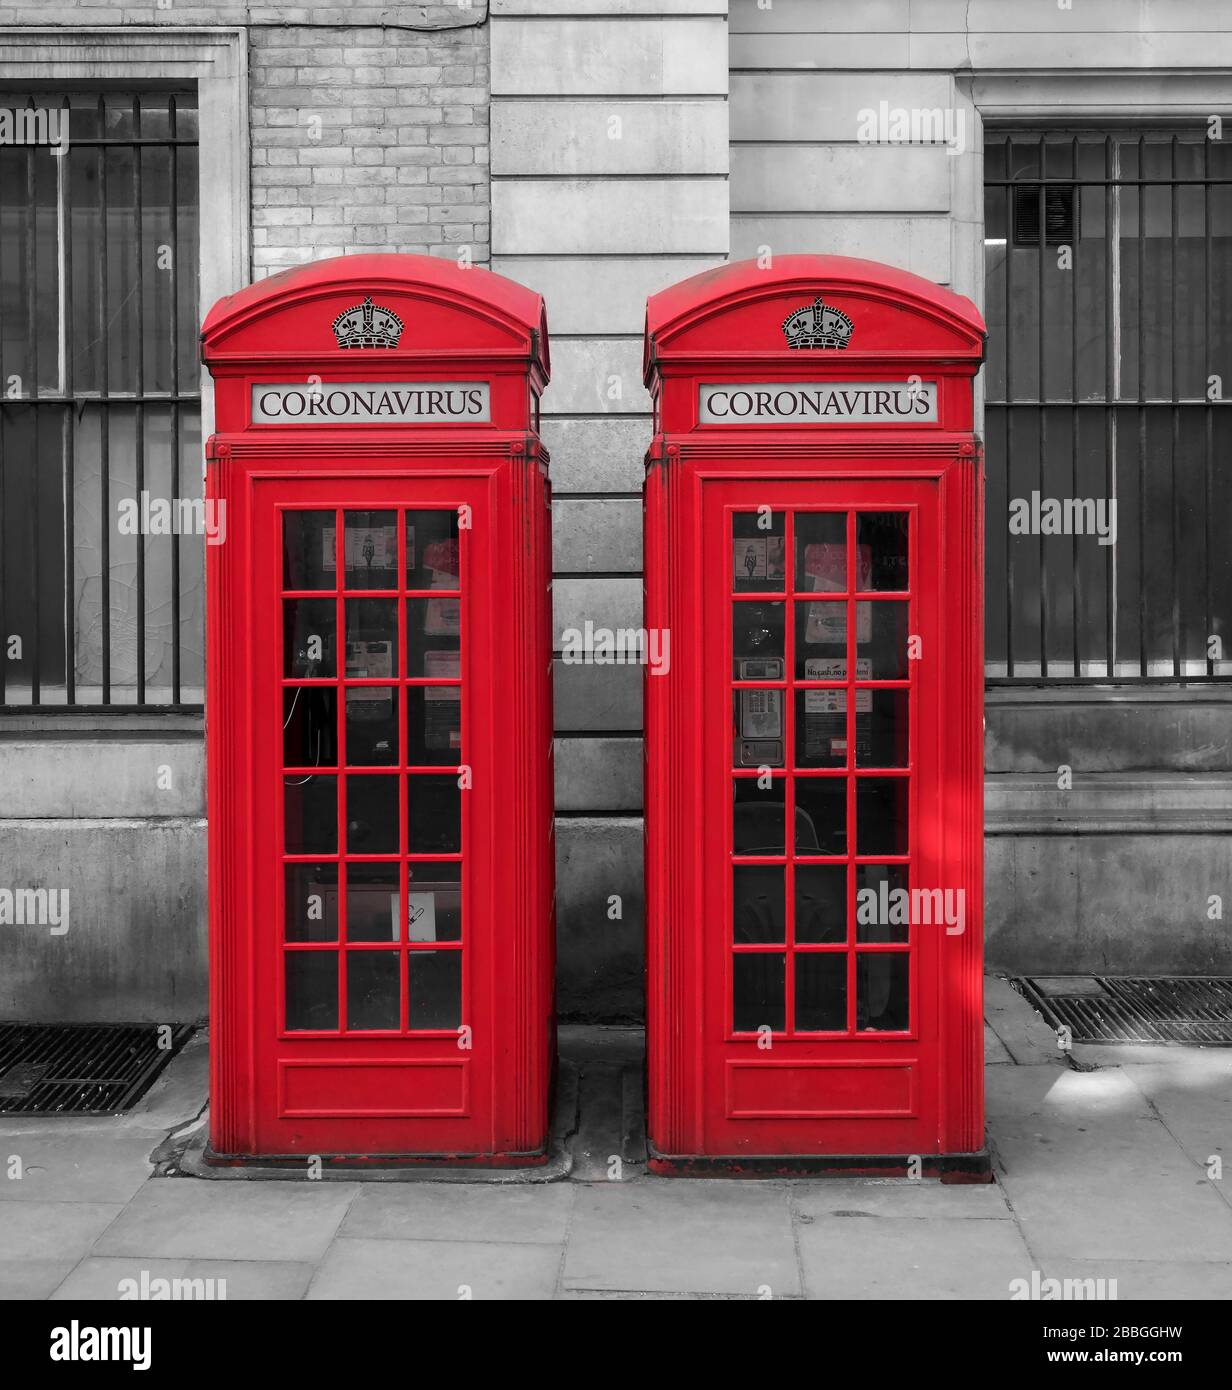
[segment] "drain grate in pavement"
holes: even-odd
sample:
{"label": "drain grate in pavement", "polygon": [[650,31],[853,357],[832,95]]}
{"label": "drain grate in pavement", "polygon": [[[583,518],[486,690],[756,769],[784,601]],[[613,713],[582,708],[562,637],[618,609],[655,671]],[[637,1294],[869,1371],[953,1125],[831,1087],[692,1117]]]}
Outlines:
{"label": "drain grate in pavement", "polygon": [[1054,1028],[1068,1026],[1073,1041],[1107,1044],[1176,1042],[1232,1045],[1232,979],[1215,977],[1123,977],[1089,976],[1049,977],[1015,977],[1010,982]]}
{"label": "drain grate in pavement", "polygon": [[192,1035],[192,1026],[140,1024],[95,1024],[59,1025],[0,1023],[0,1115],[62,1114],[67,1115],[119,1113],[129,1108],[141,1097],[168,1062]]}

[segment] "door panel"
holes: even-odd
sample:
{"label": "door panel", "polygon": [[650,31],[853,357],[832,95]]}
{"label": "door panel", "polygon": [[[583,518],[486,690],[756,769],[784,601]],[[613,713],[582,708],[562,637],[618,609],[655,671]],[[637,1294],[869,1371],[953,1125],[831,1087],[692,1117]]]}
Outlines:
{"label": "door panel", "polygon": [[252,557],[257,644],[254,688],[257,903],[256,1027],[258,1144],[263,1152],[481,1152],[492,1143],[490,889],[470,853],[491,818],[491,654],[482,636],[492,630],[490,571],[474,562],[458,509],[482,529],[488,503],[482,485],[464,479],[403,478],[345,483],[257,481]]}
{"label": "door panel", "polygon": [[707,653],[705,805],[725,808],[706,827],[704,928],[705,1132],[707,1153],[882,1154],[936,1150],[938,926],[918,920],[919,890],[938,887],[938,615],[938,501],[933,483],[810,479],[803,483],[708,482],[703,485],[705,649]]}

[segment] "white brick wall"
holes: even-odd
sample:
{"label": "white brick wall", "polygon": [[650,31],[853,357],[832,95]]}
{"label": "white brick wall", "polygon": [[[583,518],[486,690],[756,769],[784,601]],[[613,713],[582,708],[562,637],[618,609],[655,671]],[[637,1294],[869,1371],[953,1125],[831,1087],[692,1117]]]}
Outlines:
{"label": "white brick wall", "polygon": [[[300,261],[357,250],[459,255],[465,249],[474,263],[487,264],[489,254],[487,28],[477,24],[484,7],[407,6],[381,12],[395,22],[401,9],[416,27],[363,27],[351,23],[363,11],[309,6],[308,22],[255,27],[251,31],[253,257],[256,276]],[[436,28],[419,28],[418,13],[435,10]]]}
{"label": "white brick wall", "polygon": [[40,6],[0,0],[0,24],[20,27],[153,26],[174,33],[195,26],[237,26],[246,29],[249,48],[251,163],[252,257],[254,279],[288,265],[352,250],[413,252],[457,256],[464,249],[475,264],[489,262],[488,0],[353,6],[309,0],[292,5],[131,4],[120,0],[84,0]]}

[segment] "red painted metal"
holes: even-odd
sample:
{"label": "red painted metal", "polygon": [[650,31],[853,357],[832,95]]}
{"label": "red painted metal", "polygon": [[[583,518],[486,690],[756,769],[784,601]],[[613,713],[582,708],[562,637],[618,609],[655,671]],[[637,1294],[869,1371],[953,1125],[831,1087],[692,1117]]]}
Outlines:
{"label": "red painted metal", "polygon": [[[544,1161],[555,1054],[550,632],[550,494],[547,455],[536,434],[537,402],[550,373],[541,296],[489,272],[416,255],[356,255],[318,262],[273,276],[215,304],[203,325],[203,357],[214,379],[217,431],[207,444],[207,498],[226,509],[226,544],[207,547],[208,643],[207,711],[211,986],[211,1151],[219,1161],[287,1155],[508,1164]],[[332,387],[475,382],[489,391],[488,419],[254,422],[253,385],[304,383],[327,400]],[[342,347],[333,323],[370,296],[386,339]],[[284,529],[309,536],[293,570],[284,570]],[[358,639],[388,622],[388,644]],[[313,630],[302,661],[297,620]]]}
{"label": "red painted metal", "polygon": [[[914,275],[871,262],[822,255],[728,264],[668,288],[648,301],[644,373],[656,407],[644,502],[646,627],[670,632],[670,668],[645,673],[648,1086],[652,1167],[661,1172],[875,1171],[941,1174],[946,1180],[979,1180],[986,1172],[982,1078],[982,458],[973,430],[972,381],[983,355],[984,324],[973,303]],[[936,389],[935,419],[873,419],[710,422],[698,404],[703,385],[913,382],[916,390]],[[856,888],[878,881],[945,893],[964,909],[961,933],[914,918],[903,931],[856,925]],[[819,299],[851,324],[844,346],[789,346],[786,322]],[[737,538],[754,534],[761,508],[787,556],[780,579],[754,548],[743,577],[733,566]],[[901,669],[877,669],[872,633],[905,620],[911,658]],[[780,668],[733,663],[736,631],[763,623]],[[877,550],[864,536],[906,535],[906,563],[888,583],[869,571]],[[748,692],[779,726],[782,744],[742,740]],[[873,703],[897,711],[898,751],[870,747]],[[840,644],[841,666],[805,661],[819,631]],[[740,900],[782,906],[736,931],[737,874]],[[815,710],[837,711],[839,735],[817,745]],[[888,806],[907,824],[886,850]],[[827,880],[836,898],[807,897]],[[735,798],[764,800],[734,811]],[[760,748],[766,763],[743,765]]]}

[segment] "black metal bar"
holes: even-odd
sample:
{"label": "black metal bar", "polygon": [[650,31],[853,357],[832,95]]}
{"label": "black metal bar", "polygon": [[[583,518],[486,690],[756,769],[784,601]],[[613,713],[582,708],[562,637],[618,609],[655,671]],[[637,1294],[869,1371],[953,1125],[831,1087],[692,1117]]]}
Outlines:
{"label": "black metal bar", "polygon": [[[1044,331],[1046,286],[1045,267],[1047,250],[1045,190],[1041,182],[1038,192],[1039,235],[1037,265],[1037,279],[1038,395],[1043,399],[1046,394],[1046,337]],[[1046,678],[1048,673],[1048,607],[1049,595],[1046,538],[1041,525],[1038,541],[1039,573],[1039,656],[1041,677]],[[1040,498],[1049,496],[1045,475],[1047,448],[1047,412],[1041,407],[1038,416],[1038,465]],[[1042,134],[1038,142],[1039,174],[1042,181],[1046,174],[1047,141]]]}
{"label": "black metal bar", "polygon": [[[110,412],[100,409],[100,498],[101,534],[100,538],[102,663],[102,704],[109,704],[111,696],[110,550],[110,492],[109,488]],[[100,368],[97,380],[101,400],[107,399],[110,383],[110,356],[107,350],[106,337],[109,325],[108,306],[109,248],[107,190],[107,151],[100,145],[98,153],[101,270],[98,300],[98,345]],[[101,94],[98,100],[100,129],[106,129],[105,99]]]}
{"label": "black metal bar", "polygon": [[[1071,249],[1071,395],[1073,406],[1071,413],[1071,462],[1072,496],[1079,497],[1080,414],[1076,405],[1079,395],[1079,367],[1078,328],[1079,312],[1077,234]],[[1074,676],[1081,675],[1080,615],[1082,611],[1081,600],[1081,569],[1079,559],[1078,536],[1076,530],[1072,538],[1072,660]],[[1079,170],[1079,142],[1076,134],[1071,140],[1071,166],[1076,176]]]}
{"label": "black metal bar", "polygon": [[[1138,547],[1139,678],[1146,679],[1149,673],[1147,613],[1147,585],[1146,578],[1147,556],[1146,533],[1147,498],[1146,472],[1147,464],[1147,433],[1145,359],[1146,272],[1145,263],[1147,202],[1147,187],[1138,189],[1139,219],[1137,247],[1138,293],[1137,340],[1138,404],[1138,482],[1139,490]],[[1138,136],[1138,170],[1141,175],[1145,169],[1145,138]]]}
{"label": "black metal bar", "polygon": [[[145,240],[142,151],[136,148],[133,155],[135,213],[134,222],[134,250],[136,317],[135,351],[137,393],[144,393],[144,244]],[[146,662],[146,536],[139,522],[136,539],[136,598],[137,606],[136,663],[137,703],[145,704]],[[139,517],[141,513],[145,481],[145,420],[144,405],[138,404],[134,412],[135,484]],[[140,94],[133,97],[134,132],[140,137],[142,114]]]}
{"label": "black metal bar", "polygon": [[[71,705],[76,701],[75,580],[75,463],[76,413],[70,405],[63,413],[63,490],[65,519],[64,528],[65,541],[64,646],[66,701]],[[63,301],[58,307],[61,329],[64,336],[64,393],[71,399],[74,393],[73,229],[72,166],[73,151],[71,147],[60,156],[60,176],[63,187],[63,244],[64,288]],[[62,104],[63,129],[70,129],[70,103],[66,95]]]}
{"label": "black metal bar", "polygon": [[[1172,355],[1172,447],[1168,462],[1172,488],[1172,675],[1181,677],[1181,505],[1176,478],[1176,458],[1181,450],[1181,412],[1176,407],[1176,317],[1174,313],[1168,342]],[[1176,249],[1181,238],[1181,209],[1175,187],[1171,189],[1172,219],[1169,258],[1172,273],[1167,285],[1176,299]],[[1171,138],[1171,159],[1172,177],[1176,177],[1176,135]]]}
{"label": "black metal bar", "polygon": [[[31,552],[30,576],[32,600],[32,621],[29,658],[31,705],[39,705],[41,696],[40,645],[41,623],[40,600],[41,576],[39,560],[39,491],[41,483],[39,415],[35,412],[31,418],[33,433],[33,461],[29,468],[32,515],[30,536]],[[28,368],[30,373],[29,394],[36,399],[39,392],[39,327],[37,315],[37,264],[38,208],[35,157],[35,147],[27,146],[27,233],[26,256],[27,325],[29,348]]]}
{"label": "black metal bar", "polygon": [[[0,643],[4,644],[0,652],[0,705],[6,700],[6,678],[8,633],[6,607],[7,590],[5,579],[7,559],[7,534],[4,522],[7,515],[5,488],[7,464],[7,419],[4,412],[0,409]],[[3,369],[2,343],[0,346],[0,388],[7,379]],[[3,178],[0,176],[0,199],[3,195]],[[0,201],[0,219],[2,219],[3,205]],[[0,400],[4,399],[0,390]]]}
{"label": "black metal bar", "polygon": [[[1116,395],[1116,335],[1114,326],[1120,310],[1116,280],[1114,273],[1115,259],[1114,239],[1116,233],[1113,198],[1109,189],[1105,194],[1105,373],[1105,498],[1112,499],[1115,495],[1115,481],[1117,437],[1114,400]],[[1116,579],[1113,556],[1114,547],[1106,547],[1105,573],[1105,675],[1110,678],[1115,674],[1115,647]],[[1105,135],[1105,170],[1110,177],[1114,170],[1114,153],[1112,137]]]}
{"label": "black metal bar", "polygon": [[[1014,217],[1011,199],[1007,196],[1005,209],[1006,221],[1005,275],[1005,393],[1007,401],[1013,402],[1012,351],[1013,339],[1011,277]],[[1007,518],[1003,517],[999,523],[1006,528],[1006,668],[1008,677],[1014,675],[1014,542],[1008,531]],[[1005,432],[1005,451],[1004,455],[1007,505],[1009,500],[1012,454],[1011,437],[1013,416],[1008,412],[1004,416]],[[1012,140],[1008,138],[1003,145],[1006,174],[1010,173]]]}
{"label": "black metal bar", "polygon": [[[22,399],[20,403],[25,408],[49,407],[56,408],[73,404],[119,404],[126,405],[159,404],[163,405],[178,404],[200,404],[200,393],[190,392],[177,393],[150,391],[142,393],[118,391],[111,391],[105,395],[84,391],[71,396],[63,394],[51,394],[44,392],[37,401]],[[0,409],[10,402],[0,399]]]}
{"label": "black metal bar", "polygon": [[[1213,435],[1214,416],[1209,395],[1210,387],[1207,381],[1204,416],[1204,592],[1205,606],[1204,642],[1207,674],[1214,675],[1214,661],[1210,645],[1214,630],[1211,557],[1213,552],[1212,517],[1214,440]],[[1204,276],[1203,280],[1204,320],[1203,363],[1208,363],[1212,344],[1212,248],[1213,230],[1211,212],[1211,190],[1209,184],[1204,188],[1203,205],[1204,235]],[[1209,135],[1203,142],[1203,174],[1210,179],[1210,140]]]}
{"label": "black metal bar", "polygon": [[[168,98],[169,128],[172,139],[169,151],[169,197],[171,260],[170,273],[170,321],[171,387],[174,394],[179,394],[179,318],[178,314],[179,260],[178,220],[179,216],[178,189],[178,153],[174,139],[177,131],[177,104],[175,94]],[[172,703],[179,703],[182,697],[181,646],[181,593],[179,530],[173,526],[171,535],[172,653]],[[178,498],[180,484],[180,411],[178,405],[170,409],[171,433],[171,497]]]}
{"label": "black metal bar", "polygon": [[1071,178],[1066,177],[1040,178],[1029,176],[1018,179],[1008,178],[1003,180],[985,179],[985,186],[990,187],[1034,185],[1093,187],[1130,187],[1141,185],[1166,187],[1171,186],[1200,186],[1207,183],[1220,184],[1230,182],[1225,178],[1216,177],[1210,178],[1109,178],[1099,179],[1087,177]]}

